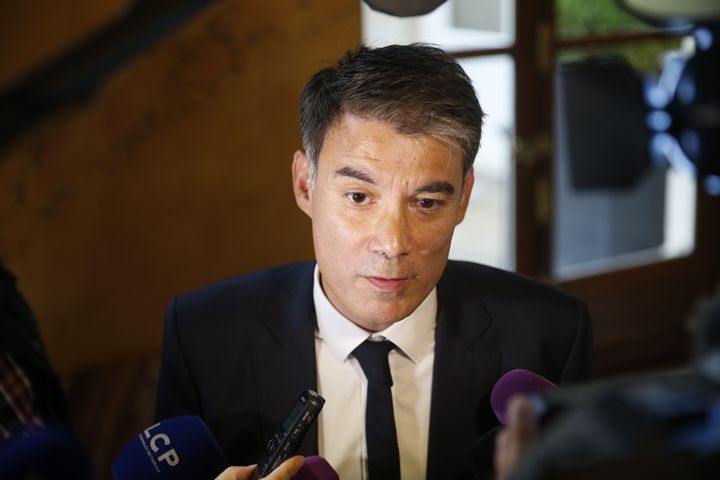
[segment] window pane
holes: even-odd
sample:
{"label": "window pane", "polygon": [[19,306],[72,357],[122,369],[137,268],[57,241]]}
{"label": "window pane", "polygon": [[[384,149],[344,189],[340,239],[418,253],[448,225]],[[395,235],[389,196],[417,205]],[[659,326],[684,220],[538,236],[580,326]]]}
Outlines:
{"label": "window pane", "polygon": [[401,44],[416,42],[424,42],[436,44],[450,52],[458,51],[466,49],[499,48],[511,46],[514,41],[514,0],[489,0],[481,2],[474,0],[449,0],[434,11],[422,16],[399,18],[374,11],[363,2],[361,8],[363,40],[371,45],[376,46],[396,43]]}
{"label": "window pane", "polygon": [[645,105],[643,83],[649,81],[634,68],[633,63],[642,70],[659,70],[659,66],[643,61],[645,65],[638,65],[633,58],[642,59],[645,52],[660,47],[645,44],[611,51],[585,51],[586,59],[573,52],[573,56],[561,55],[556,78],[554,236],[554,273],[556,277],[567,278],[691,253],[694,244],[695,182],[691,172],[673,169],[652,162],[648,147],[650,136],[646,124],[648,109]]}
{"label": "window pane", "polygon": [[642,21],[634,17],[617,5],[617,0],[555,0],[557,31],[558,36],[563,38],[590,35],[604,35],[616,33],[648,31],[653,29]]}
{"label": "window pane", "polygon": [[464,59],[460,62],[473,81],[481,104],[487,115],[480,150],[475,161],[475,183],[465,220],[456,229],[450,254],[451,258],[475,261],[507,269],[514,269],[514,172],[512,158],[512,139],[514,135],[514,64],[512,57],[502,55]]}

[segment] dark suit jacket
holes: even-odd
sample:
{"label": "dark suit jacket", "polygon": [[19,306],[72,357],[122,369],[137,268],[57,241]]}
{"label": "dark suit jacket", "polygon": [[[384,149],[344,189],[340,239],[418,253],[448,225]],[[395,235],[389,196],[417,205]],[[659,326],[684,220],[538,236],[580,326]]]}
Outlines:
{"label": "dark suit jacket", "polygon": [[[234,278],[173,299],[167,313],[156,412],[157,419],[186,414],[202,416],[234,464],[256,464],[266,442],[282,422],[301,390],[317,387],[314,336],[316,324],[312,293],[314,261],[278,267]],[[450,261],[438,285],[438,308],[430,422],[427,477],[436,479],[473,478],[480,437],[498,425],[488,401],[491,388],[504,372],[517,368],[529,369],[557,383],[586,379],[591,374],[592,332],[586,309],[581,301],[547,285],[504,271],[472,263]],[[300,452],[306,455],[317,454],[317,431],[311,430]]]}

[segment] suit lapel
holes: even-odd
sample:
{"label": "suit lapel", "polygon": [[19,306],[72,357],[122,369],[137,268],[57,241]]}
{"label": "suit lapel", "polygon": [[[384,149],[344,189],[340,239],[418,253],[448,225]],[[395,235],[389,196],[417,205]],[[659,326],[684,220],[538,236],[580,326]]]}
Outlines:
{"label": "suit lapel", "polygon": [[[473,286],[466,285],[450,261],[438,286],[438,308],[428,451],[427,479],[467,478],[470,468],[470,451],[484,433],[498,424],[489,405],[489,393],[499,375],[500,355],[496,348],[492,321]],[[298,265],[295,272],[286,276],[269,302],[263,320],[266,327],[252,354],[261,431],[265,441],[276,431],[301,392],[308,388],[317,389],[314,335],[316,321],[312,293],[314,262]],[[302,445],[300,453],[304,455],[318,454],[317,429],[314,425]]]}
{"label": "suit lapel", "polygon": [[[312,298],[313,274],[314,262],[299,265],[297,271],[285,277],[268,304],[268,308],[263,317],[267,335],[261,338],[253,353],[253,368],[255,379],[261,431],[264,441],[270,438],[280,426],[291,409],[301,392],[307,389],[316,390],[316,366],[314,336],[316,319]],[[304,455],[317,454],[317,429],[314,425],[301,446],[300,453]]]}
{"label": "suit lapel", "polygon": [[489,404],[489,394],[499,374],[500,354],[495,347],[492,321],[474,288],[455,276],[453,265],[450,261],[438,286],[438,309],[429,434],[427,479],[467,478],[471,467],[469,455],[472,448],[483,434],[497,424]]}

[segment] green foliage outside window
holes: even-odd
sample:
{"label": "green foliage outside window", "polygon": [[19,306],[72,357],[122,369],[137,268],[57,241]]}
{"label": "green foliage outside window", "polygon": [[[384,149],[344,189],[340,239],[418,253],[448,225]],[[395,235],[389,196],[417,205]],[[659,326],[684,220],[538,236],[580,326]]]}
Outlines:
{"label": "green foliage outside window", "polygon": [[[586,36],[598,36],[641,31],[649,31],[653,28],[628,13],[618,6],[616,0],[555,0],[557,33],[559,38],[570,38]],[[590,56],[615,57],[622,56],[638,71],[644,73],[658,73],[661,69],[663,56],[667,51],[679,49],[681,41],[678,37],[665,40],[647,40],[637,41],[627,45],[609,47],[565,49],[559,52],[559,61],[578,60]]]}
{"label": "green foliage outside window", "polygon": [[558,35],[563,38],[590,35],[602,35],[621,32],[648,31],[652,28],[640,20],[635,18],[620,7],[615,0],[555,0],[556,24]]}

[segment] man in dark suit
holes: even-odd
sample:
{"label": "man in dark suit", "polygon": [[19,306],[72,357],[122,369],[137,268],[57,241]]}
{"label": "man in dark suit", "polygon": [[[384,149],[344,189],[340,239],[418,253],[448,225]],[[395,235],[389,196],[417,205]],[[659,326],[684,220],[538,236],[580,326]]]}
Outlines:
{"label": "man in dark suit", "polygon": [[[479,146],[483,114],[470,81],[457,62],[439,49],[421,45],[376,48],[361,47],[312,77],[302,94],[300,112],[304,149],[295,153],[292,170],[296,202],[312,221],[316,262],[292,264],[242,276],[175,298],[167,312],[156,417],[195,414],[202,416],[234,463],[256,463],[267,440],[280,425],[297,395],[306,388],[317,389],[327,400],[317,425],[306,438],[300,453],[324,455],[344,479],[363,478],[469,478],[489,475],[482,437],[498,426],[488,402],[491,388],[504,371],[524,367],[559,383],[589,378],[593,336],[584,303],[553,288],[514,274],[472,263],[447,261],[453,230],[464,217],[474,180],[472,164]],[[383,350],[379,364],[367,354]],[[378,369],[388,373],[381,380],[374,377]]]}

